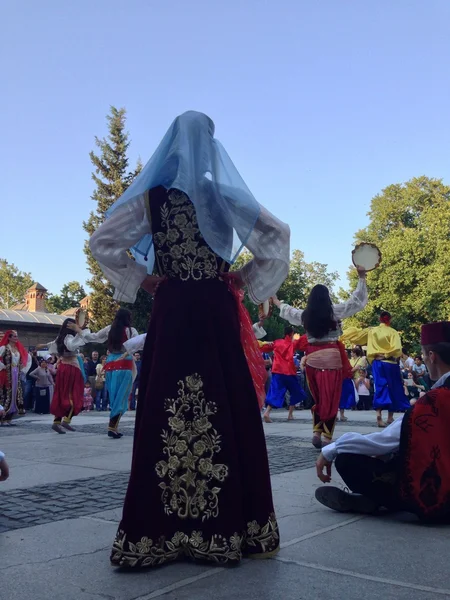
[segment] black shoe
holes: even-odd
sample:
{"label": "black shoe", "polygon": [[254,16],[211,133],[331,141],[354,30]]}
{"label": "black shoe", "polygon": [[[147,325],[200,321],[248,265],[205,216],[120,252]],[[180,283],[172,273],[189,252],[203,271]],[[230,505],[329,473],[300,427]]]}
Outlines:
{"label": "black shoe", "polygon": [[372,514],[378,509],[378,505],[372,500],[362,495],[350,493],[336,487],[328,486],[322,486],[316,489],[315,494],[316,500],[327,507],[338,512],[353,512],[363,514]]}
{"label": "black shoe", "polygon": [[59,434],[65,434],[66,432],[61,426],[61,425],[57,423],[53,423],[52,428],[53,430]]}
{"label": "black shoe", "polygon": [[70,425],[70,424],[63,421],[61,424],[63,428],[67,430],[67,431],[74,432],[77,430]]}
{"label": "black shoe", "polygon": [[123,435],[123,434],[118,432],[112,431],[108,431],[108,437],[115,439],[120,439]]}

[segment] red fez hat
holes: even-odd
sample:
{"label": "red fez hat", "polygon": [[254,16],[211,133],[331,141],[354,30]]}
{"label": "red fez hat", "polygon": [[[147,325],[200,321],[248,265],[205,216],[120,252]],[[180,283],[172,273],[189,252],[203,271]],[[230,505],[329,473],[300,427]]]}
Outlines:
{"label": "red fez hat", "polygon": [[421,345],[425,346],[438,344],[444,342],[450,343],[450,322],[446,321],[439,322],[434,322],[427,324],[422,325],[421,332]]}

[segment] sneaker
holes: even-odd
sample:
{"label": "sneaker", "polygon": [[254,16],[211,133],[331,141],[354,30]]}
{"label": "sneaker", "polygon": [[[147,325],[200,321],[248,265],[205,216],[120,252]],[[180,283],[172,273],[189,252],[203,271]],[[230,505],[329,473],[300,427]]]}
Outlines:
{"label": "sneaker", "polygon": [[328,486],[322,486],[316,489],[315,495],[316,500],[326,507],[339,512],[351,512],[363,514],[372,514],[377,510],[378,506],[374,501],[362,495],[348,492],[336,487]]}

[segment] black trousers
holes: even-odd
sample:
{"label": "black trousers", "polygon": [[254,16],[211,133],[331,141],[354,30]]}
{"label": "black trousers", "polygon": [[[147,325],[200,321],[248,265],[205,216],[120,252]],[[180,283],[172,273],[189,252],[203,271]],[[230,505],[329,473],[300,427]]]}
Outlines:
{"label": "black trousers", "polygon": [[387,462],[379,459],[363,455],[345,453],[338,455],[335,461],[335,467],[341,477],[349,489],[355,493],[361,494],[373,500],[380,506],[393,510],[401,510],[401,503],[397,493],[397,484],[399,477],[399,463],[397,457]]}

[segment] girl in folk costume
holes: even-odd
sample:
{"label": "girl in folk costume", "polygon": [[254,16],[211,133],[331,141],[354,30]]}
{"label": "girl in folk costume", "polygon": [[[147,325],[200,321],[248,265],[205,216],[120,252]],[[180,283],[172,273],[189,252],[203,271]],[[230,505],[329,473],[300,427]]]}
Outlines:
{"label": "girl in folk costume", "polygon": [[351,368],[344,346],[338,341],[342,333],[340,321],[355,314],[365,307],[368,300],[365,271],[359,269],[359,281],[356,289],[347,301],[341,304],[332,304],[328,288],[322,285],[315,285],[309,296],[306,309],[300,310],[274,298],[274,302],[280,309],[280,316],[294,325],[305,327],[307,338],[305,368],[309,388],[315,403],[313,407],[313,434],[312,443],[316,448],[320,448],[332,440],[342,389],[343,379],[352,377]]}
{"label": "girl in folk costume", "polygon": [[123,436],[118,431],[119,421],[128,408],[128,401],[136,374],[135,362],[131,356],[124,356],[124,343],[138,335],[137,330],[131,327],[131,312],[125,309],[119,309],[112,324],[96,333],[87,332],[83,335],[86,342],[94,342],[101,343],[107,341],[109,353],[104,370],[106,374],[106,388],[108,392],[111,411],[108,432],[108,436],[115,439],[119,439]]}
{"label": "girl in folk costume", "polygon": [[[151,320],[143,353],[136,418],[132,469],[121,522],[110,558],[114,565],[137,568],[155,566],[187,557],[217,563],[238,563],[244,554],[257,557],[270,556],[279,549],[279,535],[273,505],[266,449],[258,399],[264,397],[265,369],[249,317],[241,302],[240,287],[246,285],[250,298],[257,304],[272,296],[287,276],[289,264],[289,228],[256,202],[220,143],[214,137],[214,123],[205,115],[189,111],[176,119],[143,171],[112,208],[107,219],[93,235],[89,244],[105,275],[115,287],[115,299],[134,303],[139,286],[155,296]],[[244,244],[256,258],[240,271],[227,276],[230,264],[234,261]],[[174,347],[188,338],[190,351],[180,360],[174,360]],[[140,348],[131,340],[124,345],[132,352]],[[127,249],[131,248],[136,260],[130,259]],[[154,258],[156,275],[152,275]]]}
{"label": "girl in folk costume", "polygon": [[59,363],[50,411],[55,417],[52,427],[53,430],[60,434],[64,434],[68,431],[75,431],[71,424],[72,417],[77,415],[83,410],[84,388],[85,377],[82,364],[76,352],[86,343],[83,338],[83,330],[79,328],[74,319],[69,318],[64,321],[57,338],[48,345],[48,353],[59,356]]}
{"label": "girl in folk costume", "polygon": [[6,425],[10,426],[15,425],[12,421],[13,417],[17,414],[21,415],[25,414],[22,390],[20,382],[20,371],[27,373],[31,366],[31,357],[19,340],[16,330],[7,330],[0,342],[0,403],[4,408],[4,414],[0,421],[2,425]]}

